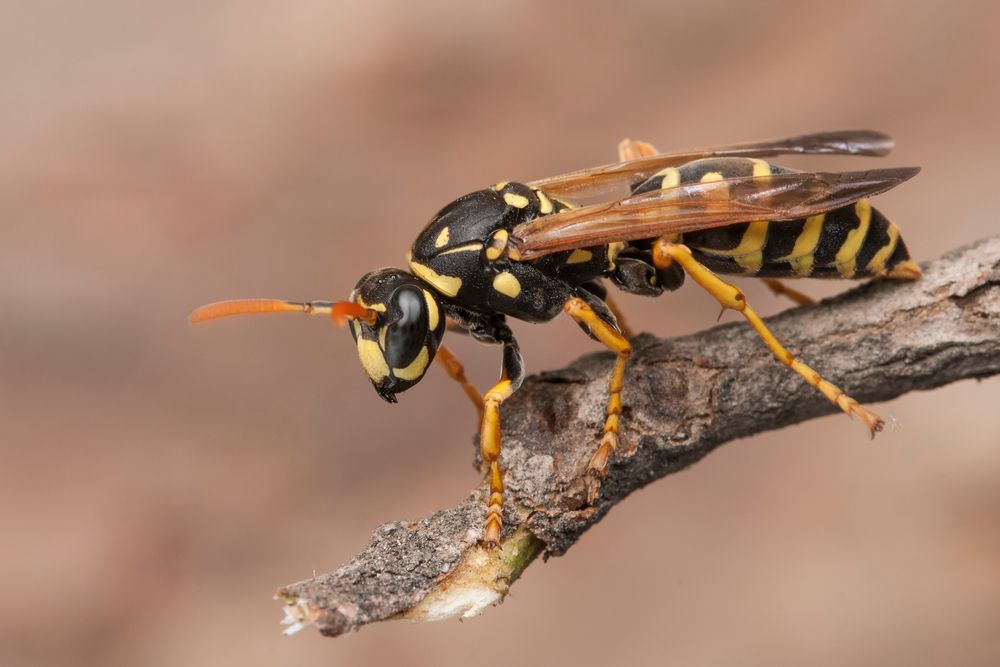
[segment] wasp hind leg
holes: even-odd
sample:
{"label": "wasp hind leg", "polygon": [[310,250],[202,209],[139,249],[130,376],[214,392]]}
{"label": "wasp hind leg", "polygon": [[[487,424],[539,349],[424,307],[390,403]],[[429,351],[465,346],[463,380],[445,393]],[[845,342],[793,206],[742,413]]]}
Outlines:
{"label": "wasp hind leg", "polygon": [[714,297],[725,308],[740,312],[763,340],[777,359],[792,369],[847,414],[861,419],[869,429],[872,436],[883,428],[885,422],[878,415],[862,406],[838,387],[822,378],[820,374],[794,357],[776,338],[746,301],[744,294],[736,287],[722,280],[694,258],[686,246],[661,239],[653,245],[653,258],[657,268],[666,268],[676,262],[700,285]]}
{"label": "wasp hind leg", "polygon": [[772,293],[778,296],[786,296],[797,304],[801,306],[811,305],[815,303],[815,300],[803,293],[788,286],[778,279],[770,278],[762,278],[764,284],[770,289]]}
{"label": "wasp hind leg", "polygon": [[588,464],[586,470],[588,478],[587,498],[589,503],[594,503],[600,490],[600,482],[606,475],[606,470],[611,454],[619,448],[619,435],[622,406],[621,396],[624,380],[624,370],[632,351],[631,345],[618,329],[609,320],[609,313],[603,316],[597,311],[602,309],[603,304],[592,304],[581,295],[569,299],[564,306],[565,312],[577,322],[589,335],[605,345],[617,355],[608,386],[609,396],[602,438],[597,450]]}

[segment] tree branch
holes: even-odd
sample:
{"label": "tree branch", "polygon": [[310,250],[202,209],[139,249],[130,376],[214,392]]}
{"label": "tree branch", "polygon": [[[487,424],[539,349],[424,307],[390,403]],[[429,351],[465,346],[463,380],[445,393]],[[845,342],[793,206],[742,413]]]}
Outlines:
{"label": "tree branch", "polygon": [[[725,442],[838,411],[833,405],[772,357],[746,323],[736,322],[683,338],[664,340],[645,334],[636,337],[624,389],[623,446],[635,448],[633,454],[614,457],[596,505],[587,506],[583,471],[597,444],[605,409],[607,380],[614,357],[608,353],[587,354],[564,369],[532,376],[503,408],[503,464],[506,470],[507,498],[502,548],[491,552],[478,544],[485,513],[482,488],[460,505],[414,522],[394,522],[379,527],[366,549],[339,570],[281,588],[275,597],[285,603],[287,633],[314,623],[323,634],[334,636],[368,623],[394,618],[429,620],[473,615],[502,600],[511,584],[539,553],[561,555],[620,500],[648,483],[689,466]],[[864,403],[888,400],[916,389],[929,389],[967,378],[983,378],[1000,372],[1000,235],[954,252],[924,267],[925,276],[917,282],[874,281],[814,306],[794,308],[767,321],[801,358]]]}

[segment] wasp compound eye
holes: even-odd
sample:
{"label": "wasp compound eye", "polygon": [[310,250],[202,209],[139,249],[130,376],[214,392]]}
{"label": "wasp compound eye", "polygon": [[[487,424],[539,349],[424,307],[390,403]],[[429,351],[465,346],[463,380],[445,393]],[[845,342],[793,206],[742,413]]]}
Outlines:
{"label": "wasp compound eye", "polygon": [[413,362],[420,353],[426,341],[429,327],[429,320],[426,302],[422,290],[413,286],[403,286],[396,290],[391,299],[391,310],[397,311],[399,318],[388,324],[384,342],[386,360],[392,368],[404,368]]}

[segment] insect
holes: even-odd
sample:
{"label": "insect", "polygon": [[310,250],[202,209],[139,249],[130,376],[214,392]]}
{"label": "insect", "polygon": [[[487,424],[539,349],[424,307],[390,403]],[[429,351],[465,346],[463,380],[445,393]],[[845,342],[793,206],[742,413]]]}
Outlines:
{"label": "insect", "polygon": [[[500,405],[521,385],[525,367],[507,318],[545,323],[565,311],[589,336],[616,353],[603,429],[586,470],[593,503],[610,459],[619,447],[625,367],[631,352],[628,330],[603,285],[604,280],[627,292],[653,297],[678,288],[688,275],[725,308],[740,312],[774,355],[846,413],[861,420],[874,436],[884,421],[791,354],[769,330],[739,290],[716,274],[762,277],[801,302],[806,298],[774,281],[779,278],[919,278],[920,269],[910,257],[897,227],[871,206],[867,199],[914,177],[919,168],[896,168],[834,173],[802,172],[774,165],[761,158],[785,154],[886,155],[894,145],[891,137],[872,131],[845,131],[804,135],[777,140],[660,154],[648,143],[626,140],[619,145],[619,162],[524,184],[505,181],[457,198],[430,219],[407,255],[408,271],[387,267],[362,276],[346,301],[293,302],[273,299],[247,299],[213,303],[194,310],[191,322],[248,313],[301,312],[331,316],[339,325],[348,322],[363,367],[378,395],[389,402],[420,381],[435,358],[462,387],[479,410],[481,454],[489,490],[482,542],[496,546],[501,536],[504,485],[501,467]],[[482,396],[466,379],[460,363],[441,343],[447,323],[479,341],[502,346],[502,371],[498,382]]]}

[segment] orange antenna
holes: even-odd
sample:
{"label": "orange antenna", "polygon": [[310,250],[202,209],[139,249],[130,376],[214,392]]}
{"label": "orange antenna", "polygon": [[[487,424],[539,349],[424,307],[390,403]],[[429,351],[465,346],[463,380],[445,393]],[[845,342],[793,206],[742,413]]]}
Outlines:
{"label": "orange antenna", "polygon": [[376,311],[361,306],[351,301],[345,301],[333,303],[324,301],[296,302],[274,299],[254,298],[222,301],[204,305],[192,311],[188,319],[192,324],[228,316],[251,314],[298,312],[321,315],[330,315],[338,325],[343,325],[347,319],[359,319],[373,326],[377,316]]}

